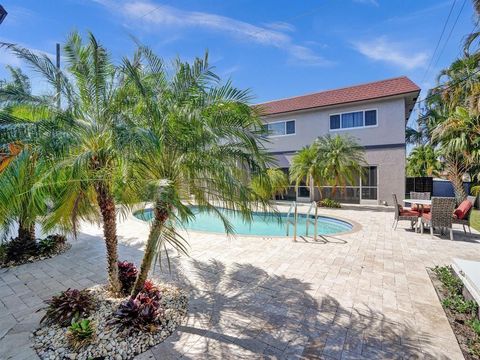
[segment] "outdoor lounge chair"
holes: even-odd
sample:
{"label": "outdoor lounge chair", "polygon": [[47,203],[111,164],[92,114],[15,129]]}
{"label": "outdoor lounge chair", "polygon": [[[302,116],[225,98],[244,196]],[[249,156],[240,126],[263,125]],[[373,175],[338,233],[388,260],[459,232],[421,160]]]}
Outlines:
{"label": "outdoor lounge chair", "polygon": [[420,217],[420,213],[417,211],[408,209],[404,209],[403,206],[398,203],[396,194],[392,194],[393,198],[393,202],[395,211],[395,215],[394,220],[392,227],[395,229],[397,228],[398,222],[403,220],[410,221],[412,229],[413,229],[415,224],[418,222],[418,218]]}
{"label": "outdoor lounge chair", "polygon": [[[465,226],[468,226],[469,232],[471,236],[470,219],[471,215],[474,205],[476,198],[475,196],[468,196],[466,200],[460,204],[458,208],[454,212],[452,223],[455,224],[461,224],[466,235],[466,230]],[[468,201],[470,204],[464,202]]]}
{"label": "outdoor lounge chair", "polygon": [[449,229],[450,233],[450,239],[453,240],[453,230],[452,228],[453,214],[455,207],[455,198],[445,197],[433,197],[432,202],[431,211],[428,213],[424,213],[421,218],[421,233],[423,233],[424,225],[430,226],[431,237],[433,238],[433,233],[435,228],[440,228],[442,234],[444,229]]}

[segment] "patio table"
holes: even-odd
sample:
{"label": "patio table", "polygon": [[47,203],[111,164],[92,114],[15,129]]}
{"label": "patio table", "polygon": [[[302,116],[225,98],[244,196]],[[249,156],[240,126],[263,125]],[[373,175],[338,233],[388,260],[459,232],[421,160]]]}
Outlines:
{"label": "patio table", "polygon": [[[414,204],[418,206],[421,214],[423,213],[424,207],[426,205],[431,205],[432,203],[432,201],[431,200],[421,199],[405,199],[402,201],[406,204]],[[419,222],[417,221],[415,232],[418,232],[419,228]]]}

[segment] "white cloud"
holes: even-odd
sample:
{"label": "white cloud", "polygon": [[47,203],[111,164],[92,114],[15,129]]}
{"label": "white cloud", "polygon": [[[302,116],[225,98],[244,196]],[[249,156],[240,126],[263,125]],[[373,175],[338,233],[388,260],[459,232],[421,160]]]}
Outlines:
{"label": "white cloud", "polygon": [[359,3],[371,5],[377,6],[378,8],[379,4],[378,0],[353,0],[354,2]]}
{"label": "white cloud", "polygon": [[380,37],[375,39],[364,41],[358,41],[353,44],[355,49],[366,57],[376,61],[380,61],[409,70],[417,68],[425,67],[429,55],[425,51],[417,52],[413,51],[410,43],[401,43],[389,41],[386,37]]}
{"label": "white cloud", "polygon": [[291,36],[285,33],[295,30],[290,24],[279,22],[273,23],[263,26],[258,26],[232,18],[211,13],[194,11],[187,11],[166,5],[158,5],[145,1],[123,2],[119,4],[108,0],[93,0],[106,7],[111,11],[119,14],[129,21],[130,26],[140,26],[155,32],[160,27],[181,28],[201,28],[227,35],[241,41],[252,42],[265,46],[271,46],[285,51],[294,59],[304,64],[315,65],[327,65],[331,63],[308,47],[296,44]]}

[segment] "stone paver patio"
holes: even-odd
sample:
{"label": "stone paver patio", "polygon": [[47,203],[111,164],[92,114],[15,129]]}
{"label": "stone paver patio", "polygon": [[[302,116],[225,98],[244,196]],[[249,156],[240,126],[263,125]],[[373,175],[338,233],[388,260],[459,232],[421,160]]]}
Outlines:
{"label": "stone paver patio", "polygon": [[[453,242],[444,237],[431,239],[429,234],[420,235],[409,230],[407,223],[401,223],[396,231],[392,230],[393,213],[383,208],[352,207],[338,210],[321,210],[322,214],[334,215],[361,223],[361,229],[353,233],[322,238],[316,244],[311,239],[263,238],[241,237],[229,239],[222,235],[190,233],[191,258],[173,256],[172,272],[157,270],[154,275],[165,281],[174,282],[186,288],[190,294],[190,311],[184,325],[164,343],[137,357],[138,359],[213,358],[251,359],[260,358],[351,359],[403,358],[462,359],[462,354],[426,271],[427,266],[450,264],[453,257],[480,260],[480,236],[468,237],[458,228]],[[84,225],[78,240],[73,240],[71,250],[55,258],[0,271],[0,359],[37,359],[29,337],[44,312],[40,310],[43,300],[68,287],[81,288],[105,282],[105,254],[99,227]],[[149,226],[130,217],[119,224],[120,246],[120,259],[139,263],[142,255],[141,247]]]}

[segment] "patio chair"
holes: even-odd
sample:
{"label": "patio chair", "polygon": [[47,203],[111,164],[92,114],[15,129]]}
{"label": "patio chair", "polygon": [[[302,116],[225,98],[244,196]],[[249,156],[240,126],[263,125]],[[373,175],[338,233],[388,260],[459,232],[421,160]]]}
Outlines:
{"label": "patio chair", "polygon": [[475,196],[468,196],[466,200],[463,201],[455,211],[453,217],[452,224],[459,224],[463,226],[464,233],[466,234],[466,230],[465,226],[468,226],[470,236],[471,234],[470,221],[470,217],[473,209],[476,198]]}
{"label": "patio chair", "polygon": [[392,228],[396,229],[399,221],[405,220],[411,222],[411,226],[413,230],[415,224],[418,222],[418,218],[420,217],[420,213],[418,211],[407,209],[405,209],[398,203],[396,194],[392,194],[393,198],[393,202],[395,211],[395,215],[393,225],[392,223]]}
{"label": "patio chair", "polygon": [[[431,192],[410,192],[410,199],[413,199],[430,200],[431,196]],[[412,210],[422,211],[420,212],[426,213],[430,212],[430,207],[429,205],[425,205],[421,207],[421,208],[414,204],[412,204]]]}
{"label": "patio chair", "polygon": [[430,227],[431,238],[433,236],[434,228],[440,228],[442,234],[444,229],[449,229],[450,233],[450,239],[453,240],[453,230],[452,228],[453,214],[455,207],[455,198],[445,197],[433,197],[432,202],[431,211],[422,215],[420,224],[421,228],[421,232],[423,235],[424,224]]}

